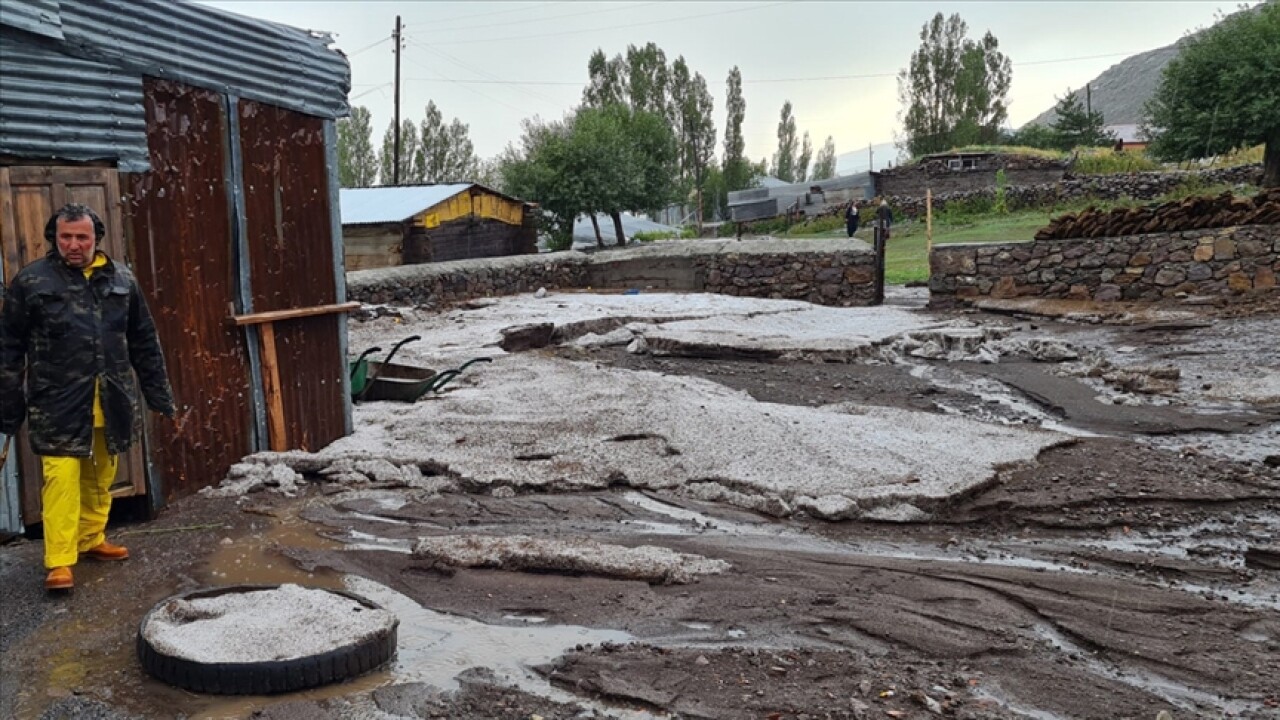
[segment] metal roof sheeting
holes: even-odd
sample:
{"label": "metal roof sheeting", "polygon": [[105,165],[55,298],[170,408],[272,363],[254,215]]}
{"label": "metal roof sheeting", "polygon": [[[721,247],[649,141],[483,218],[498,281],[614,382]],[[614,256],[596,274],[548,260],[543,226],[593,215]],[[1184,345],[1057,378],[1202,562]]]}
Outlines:
{"label": "metal roof sheeting", "polygon": [[144,171],[149,165],[141,76],[105,64],[68,57],[46,46],[24,41],[24,35],[0,27],[0,152],[25,157],[73,160],[115,160],[122,171]]}
{"label": "metal roof sheeting", "polygon": [[172,0],[81,0],[61,4],[61,18],[66,52],[157,77],[168,78],[320,117],[335,118],[348,115],[347,95],[350,89],[350,69],[344,54],[329,48],[331,37],[206,6]]}
{"label": "metal roof sheeting", "polygon": [[358,225],[402,222],[474,186],[473,182],[456,184],[362,188],[344,188],[339,191],[342,225]]}
{"label": "metal roof sheeting", "polygon": [[59,40],[63,38],[58,0],[4,0],[0,5],[0,25],[8,26],[46,37]]}

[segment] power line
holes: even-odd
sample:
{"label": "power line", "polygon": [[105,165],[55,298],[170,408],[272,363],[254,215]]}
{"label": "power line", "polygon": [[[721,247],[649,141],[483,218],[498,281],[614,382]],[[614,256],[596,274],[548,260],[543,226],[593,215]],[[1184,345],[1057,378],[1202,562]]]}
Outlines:
{"label": "power line", "polygon": [[[558,20],[596,14],[600,14],[634,9],[657,4],[657,2],[644,2],[625,6],[611,7],[561,15],[545,16],[532,19],[493,23],[482,23],[482,24],[441,28],[449,32],[473,29],[486,29],[511,25],[526,25],[532,23]],[[430,22],[433,29],[436,22]]]}
{"label": "power line", "polygon": [[413,20],[416,22],[429,22],[433,25],[445,24],[461,20],[469,20],[480,17],[485,17],[522,12],[526,12],[531,10],[544,9],[550,6],[564,4],[564,2],[548,2],[526,7],[512,8],[445,18],[418,18]]}
{"label": "power line", "polygon": [[[496,37],[486,37],[463,40],[436,42],[435,45],[456,45],[512,41],[545,38],[613,30],[617,30],[621,26],[612,26],[527,35]],[[775,2],[756,6],[707,13],[628,24],[622,29],[629,29],[659,24],[668,24],[681,21],[757,10],[787,4],[783,2]]]}
{"label": "power line", "polygon": [[[518,83],[498,82],[500,79],[484,70],[470,65],[442,51],[415,40],[410,40],[409,44],[423,49],[434,54],[459,67],[488,79],[487,81],[476,82],[475,84],[509,84],[515,86],[517,90],[529,97],[546,102],[559,109],[562,107],[563,103],[559,101],[529,90]],[[469,81],[456,81],[460,84]],[[447,82],[452,80],[440,78]]]}
{"label": "power line", "polygon": [[387,82],[374,86],[369,89],[348,98],[348,102],[352,101],[376,91],[380,91],[393,84],[394,83]]}
{"label": "power line", "polygon": [[[762,84],[792,82],[810,82],[859,79],[880,79],[897,77],[897,72],[781,78],[771,78],[751,80],[743,79],[742,84]],[[440,81],[467,84],[517,85],[524,86],[567,86],[584,87],[590,80],[572,81],[511,80],[494,78],[486,73],[492,79],[478,80],[450,80],[442,78],[414,78],[420,81]],[[1013,67],[1019,67],[1135,55],[1135,51],[1096,55],[1013,63]],[[443,53],[420,43],[410,42],[421,47],[443,54]],[[708,80],[709,83],[724,83],[728,80]]]}
{"label": "power line", "polygon": [[[469,87],[463,85],[464,89],[500,105],[502,105],[519,113],[525,112],[525,110]],[[412,58],[408,58],[409,62],[416,64],[429,71],[432,69],[419,61]],[[462,83],[444,78],[433,78],[436,80],[458,84]]]}
{"label": "power line", "polygon": [[362,53],[392,39],[391,36],[386,36],[364,47],[347,54],[347,57],[350,58]]}

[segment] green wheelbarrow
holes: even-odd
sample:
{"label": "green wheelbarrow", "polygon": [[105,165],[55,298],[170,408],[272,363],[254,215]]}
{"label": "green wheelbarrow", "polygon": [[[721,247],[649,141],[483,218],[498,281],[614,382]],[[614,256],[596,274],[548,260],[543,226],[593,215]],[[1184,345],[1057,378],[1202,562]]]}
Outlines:
{"label": "green wheelbarrow", "polygon": [[491,362],[492,358],[475,358],[454,369],[437,372],[431,369],[391,362],[392,357],[406,343],[421,339],[415,335],[398,342],[382,362],[368,360],[371,354],[381,349],[376,347],[366,350],[354,361],[350,363],[351,391],[354,401],[382,401],[415,402],[429,392],[440,392],[446,384],[455,378],[471,365],[480,362]]}

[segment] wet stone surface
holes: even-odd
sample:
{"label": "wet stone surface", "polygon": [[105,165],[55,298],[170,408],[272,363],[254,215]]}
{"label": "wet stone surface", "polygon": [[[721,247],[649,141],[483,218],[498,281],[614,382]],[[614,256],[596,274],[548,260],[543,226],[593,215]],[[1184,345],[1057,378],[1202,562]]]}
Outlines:
{"label": "wet stone surface", "polygon": [[[154,522],[112,528],[133,554],[126,564],[81,563],[71,597],[46,597],[40,589],[40,542],[20,541],[0,547],[1,717],[36,718],[513,718],[1034,718],[1280,717],[1280,574],[1275,563],[1280,517],[1280,469],[1262,461],[1280,450],[1267,377],[1275,362],[1255,338],[1278,325],[1274,311],[1249,314],[1234,308],[1176,308],[1181,329],[1150,330],[1151,317],[1067,322],[1062,308],[1039,314],[927,314],[918,325],[961,321],[1005,327],[1000,341],[1060,354],[1037,340],[1068,343],[1076,358],[1010,357],[1071,386],[1070,397],[1037,397],[969,365],[984,346],[925,349],[884,337],[876,354],[823,363],[810,358],[678,357],[629,352],[621,345],[562,345],[503,356],[495,332],[458,335],[446,358],[493,353],[499,360],[442,395],[408,406],[365,406],[356,415],[363,428],[345,448],[347,463],[326,475],[337,457],[264,460],[266,482],[244,496],[181,499]],[[397,429],[487,403],[500,410],[513,399],[485,394],[522,360],[546,369],[570,362],[641,375],[650,383],[707,381],[741,394],[740,402],[776,417],[885,407],[919,419],[958,417],[1003,428],[1052,427],[1062,439],[931,505],[928,521],[821,520],[803,510],[777,515],[637,477],[591,477],[592,482],[481,482],[459,468],[460,447],[481,447],[478,427],[449,436],[448,453],[429,435],[396,437]],[[401,619],[398,657],[386,667],[348,683],[283,697],[224,698],[186,693],[144,677],[132,653],[138,620],[161,598],[200,586],[247,582],[300,584],[352,590],[385,606]],[[528,543],[524,567],[444,565],[412,553],[420,539],[470,536],[656,547],[725,563],[729,569],[678,584],[583,571],[579,565],[537,561],[540,543]],[[649,448],[666,462],[697,462],[686,444],[659,437],[639,417],[605,449]],[[1180,376],[1172,386],[1146,394],[1089,373],[1105,368],[1173,365]],[[1198,429],[1175,427],[1160,436],[1114,426],[1109,406],[1192,416]],[[517,467],[560,463],[566,476],[582,472],[572,444],[548,452],[538,424],[517,452],[527,459],[490,458]],[[371,335],[414,332],[412,313],[406,324],[381,316],[353,326],[353,347]],[[579,307],[571,319],[607,333],[619,328]],[[648,313],[692,319],[702,316],[654,300]],[[728,436],[747,427],[728,416],[708,429]],[[828,449],[791,434],[789,441],[818,457]],[[1088,400],[1100,419],[1062,409]],[[423,350],[408,358],[441,367]]]}

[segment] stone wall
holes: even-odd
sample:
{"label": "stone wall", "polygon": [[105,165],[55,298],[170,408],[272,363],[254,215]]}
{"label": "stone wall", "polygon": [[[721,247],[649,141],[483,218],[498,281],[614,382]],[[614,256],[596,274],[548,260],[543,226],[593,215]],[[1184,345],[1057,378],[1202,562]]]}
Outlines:
{"label": "stone wall", "polygon": [[1191,295],[1216,295],[1274,290],[1280,267],[1280,225],[1248,226],[1105,238],[1037,241],[1017,243],[948,245],[934,246],[931,256],[930,306],[948,307],[970,298],[1044,297],[1104,301],[1130,300],[1151,301],[1185,293]]}
{"label": "stone wall", "polygon": [[743,240],[702,240],[674,241],[588,254],[573,252],[454,261],[349,272],[347,276],[347,298],[368,303],[439,306],[482,297],[518,294],[544,288],[549,290],[585,288],[695,291],[753,297],[801,300],[833,306],[869,305],[874,291],[874,255],[861,241],[844,239],[816,240],[780,240],[764,238]]}
{"label": "stone wall", "polygon": [[705,279],[703,290],[707,292],[741,296],[803,300],[817,304],[838,306],[869,305],[874,298],[874,254],[868,251],[843,251],[799,254],[783,253],[730,253],[698,257],[695,262],[699,276]]}
{"label": "stone wall", "polygon": [[420,264],[347,272],[347,299],[376,304],[419,305],[444,305],[482,297],[532,292],[543,286],[549,290],[586,287],[588,274],[587,256],[577,251],[544,255],[526,255]]}
{"label": "stone wall", "polygon": [[[1260,163],[1230,168],[1194,171],[1132,173],[1121,175],[1092,175],[1066,178],[1056,182],[1033,184],[1009,181],[1005,189],[1006,202],[1010,209],[1050,207],[1083,199],[1109,200],[1121,198],[1153,200],[1188,182],[1209,186],[1223,184],[1258,184],[1263,171]],[[950,202],[994,201],[996,191],[993,182],[991,187],[961,192],[940,191],[938,186],[933,187],[933,208],[935,213],[943,211]],[[890,195],[889,201],[898,217],[922,217],[925,213],[924,189],[917,193]]]}
{"label": "stone wall", "polygon": [[[1066,161],[1056,159],[998,153],[985,155],[969,153],[955,156],[943,154],[912,164],[887,169],[875,174],[875,195],[891,197],[924,197],[927,189],[932,189],[934,195],[975,191],[996,186],[997,172],[1004,169],[1008,185],[1036,185],[1056,182],[1064,177],[1067,167]],[[971,168],[953,169],[947,164],[951,159],[973,164]]]}

